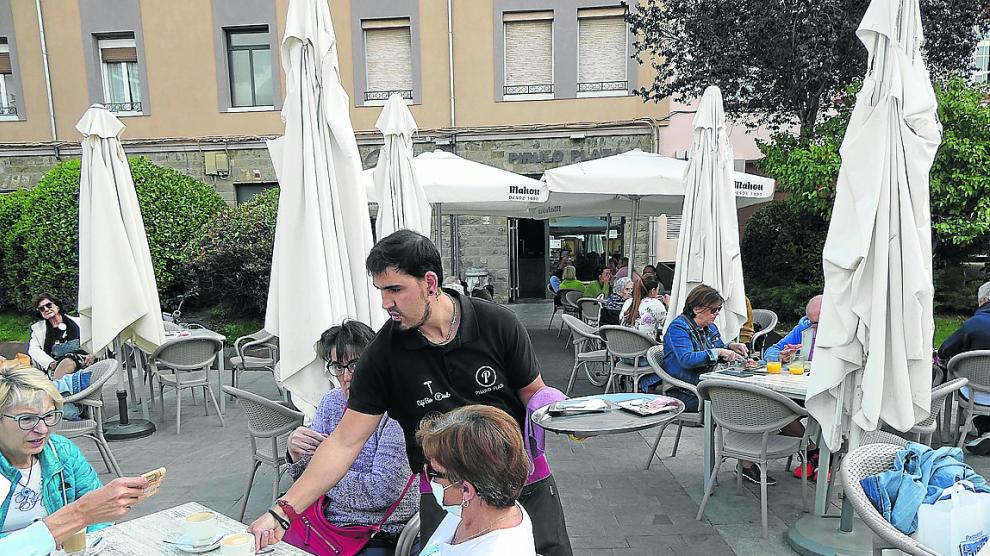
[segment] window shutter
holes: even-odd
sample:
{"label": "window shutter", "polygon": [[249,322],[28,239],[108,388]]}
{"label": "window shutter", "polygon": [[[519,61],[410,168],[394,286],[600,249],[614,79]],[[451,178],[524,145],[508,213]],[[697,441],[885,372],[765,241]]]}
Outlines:
{"label": "window shutter", "polygon": [[628,39],[626,23],[622,16],[611,16],[607,17],[579,17],[578,74],[578,83],[623,82],[627,80],[627,65],[628,61],[627,50]]}
{"label": "window shutter", "polygon": [[679,237],[681,228],[682,216],[680,215],[667,215],[667,225],[666,240],[677,240]]}
{"label": "window shutter", "polygon": [[9,53],[0,53],[0,74],[11,74],[12,72],[11,62]]}
{"label": "window shutter", "polygon": [[367,77],[367,91],[404,91],[413,89],[411,38],[409,24],[402,27],[369,28],[365,30],[366,65]]}
{"label": "window shutter", "polygon": [[135,47],[110,47],[110,48],[101,48],[101,55],[103,63],[121,63],[136,62],[138,61]]}
{"label": "window shutter", "polygon": [[504,21],[505,57],[505,86],[548,85],[553,84],[553,41],[552,20],[509,20]]}

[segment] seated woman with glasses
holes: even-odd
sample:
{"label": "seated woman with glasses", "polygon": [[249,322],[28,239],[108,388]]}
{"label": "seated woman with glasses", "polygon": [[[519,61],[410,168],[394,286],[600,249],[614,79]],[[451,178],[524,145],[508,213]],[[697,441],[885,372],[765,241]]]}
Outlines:
{"label": "seated woman with glasses", "polygon": [[[0,537],[27,527],[80,498],[85,494],[102,486],[97,474],[78,448],[69,440],[50,431],[62,420],[62,398],[52,382],[34,368],[24,367],[0,372],[0,473],[6,480],[6,486],[0,486]],[[101,529],[111,524],[89,525],[88,531]]]}
{"label": "seated woman with glasses", "polygon": [[525,451],[518,423],[504,411],[490,406],[468,405],[421,422],[416,436],[427,460],[425,467],[434,498],[447,514],[426,544],[420,556],[492,555],[535,556],[535,545],[530,517],[518,500],[530,471],[530,461]]}
{"label": "seated woman with glasses", "polygon": [[31,326],[31,335],[29,347],[29,354],[34,364],[39,368],[46,371],[53,381],[90,365],[95,361],[95,357],[82,350],[80,344],[80,332],[78,319],[62,313],[63,302],[51,294],[44,292],[35,298],[34,307],[42,319]]}
{"label": "seated woman with glasses", "polygon": [[[330,503],[325,510],[326,518],[334,525],[375,525],[402,493],[411,475],[411,471],[406,454],[404,435],[399,424],[386,415],[365,445],[347,473],[327,494]],[[325,330],[317,346],[318,354],[325,360],[328,374],[339,381],[340,387],[331,390],[324,395],[309,427],[299,427],[289,436],[288,453],[292,464],[288,470],[295,479],[302,474],[319,445],[339,424],[346,408],[349,389],[360,355],[375,336],[371,328],[359,321],[349,320]],[[403,525],[419,510],[419,495],[415,488],[408,491],[396,509],[382,526],[382,533],[374,537],[361,554],[365,556],[391,555]]]}

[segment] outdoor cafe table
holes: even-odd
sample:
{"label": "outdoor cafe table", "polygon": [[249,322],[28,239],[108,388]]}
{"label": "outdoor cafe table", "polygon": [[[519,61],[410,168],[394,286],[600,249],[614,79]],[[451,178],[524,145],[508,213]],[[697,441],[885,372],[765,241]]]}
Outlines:
{"label": "outdoor cafe table", "polygon": [[684,410],[684,405],[680,401],[677,410],[650,416],[642,416],[620,409],[615,403],[632,399],[654,399],[662,396],[634,393],[618,393],[616,394],[603,394],[569,399],[573,401],[597,399],[605,400],[611,406],[604,412],[554,416],[548,414],[548,405],[533,412],[531,419],[533,423],[551,432],[570,434],[586,437],[609,434],[617,434],[638,431],[658,426],[670,421],[680,415]]}
{"label": "outdoor cafe table", "polygon": [[[747,377],[737,377],[717,371],[702,374],[699,379],[704,380],[712,378],[761,386],[777,392],[797,401],[805,402],[809,374],[794,375],[787,373],[785,364],[782,374],[757,374]],[[815,515],[825,516],[828,494],[828,478],[831,462],[831,453],[825,443],[819,443],[819,473],[816,485],[815,506]],[[705,401],[704,414],[704,479],[703,484],[706,488],[714,467],[714,426],[711,415],[711,401]],[[765,370],[765,366],[756,370]]]}
{"label": "outdoor cafe table", "polygon": [[[189,553],[180,550],[173,545],[165,544],[165,540],[174,541],[184,534],[184,517],[190,514],[202,511],[212,511],[217,514],[219,531],[224,534],[245,531],[247,526],[198,503],[191,502],[118,524],[92,534],[103,537],[102,544],[107,545],[100,553],[104,556],[182,556]],[[307,553],[284,542],[280,542],[270,546],[274,550],[265,553],[273,556],[288,556],[303,555]],[[219,554],[218,548],[206,554]]]}

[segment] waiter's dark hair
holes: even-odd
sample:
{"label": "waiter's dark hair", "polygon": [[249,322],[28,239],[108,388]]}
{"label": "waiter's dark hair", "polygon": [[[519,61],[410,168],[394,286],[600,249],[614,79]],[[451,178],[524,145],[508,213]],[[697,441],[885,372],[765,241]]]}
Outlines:
{"label": "waiter's dark hair", "polygon": [[375,244],[371,250],[366,260],[366,269],[371,274],[380,274],[390,267],[417,278],[423,278],[427,272],[434,272],[437,276],[438,283],[443,283],[443,273],[440,253],[430,239],[412,230],[403,229],[392,233]]}

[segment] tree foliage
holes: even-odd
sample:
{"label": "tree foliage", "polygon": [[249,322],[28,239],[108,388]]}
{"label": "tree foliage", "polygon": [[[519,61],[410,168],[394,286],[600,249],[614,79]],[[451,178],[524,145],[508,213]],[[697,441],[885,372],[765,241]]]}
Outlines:
{"label": "tree foliage", "polygon": [[[753,125],[765,125],[774,130],[797,123],[806,138],[821,114],[831,110],[844,89],[866,73],[866,52],[855,34],[870,0],[648,0],[626,17],[636,37],[634,44],[638,61],[651,64],[657,74],[652,84],[637,91],[646,99],[658,101],[671,96],[681,101],[699,97],[708,85],[720,86],[729,115]],[[936,77],[969,70],[975,45],[990,26],[990,16],[983,0],[921,0],[928,66]]]}

